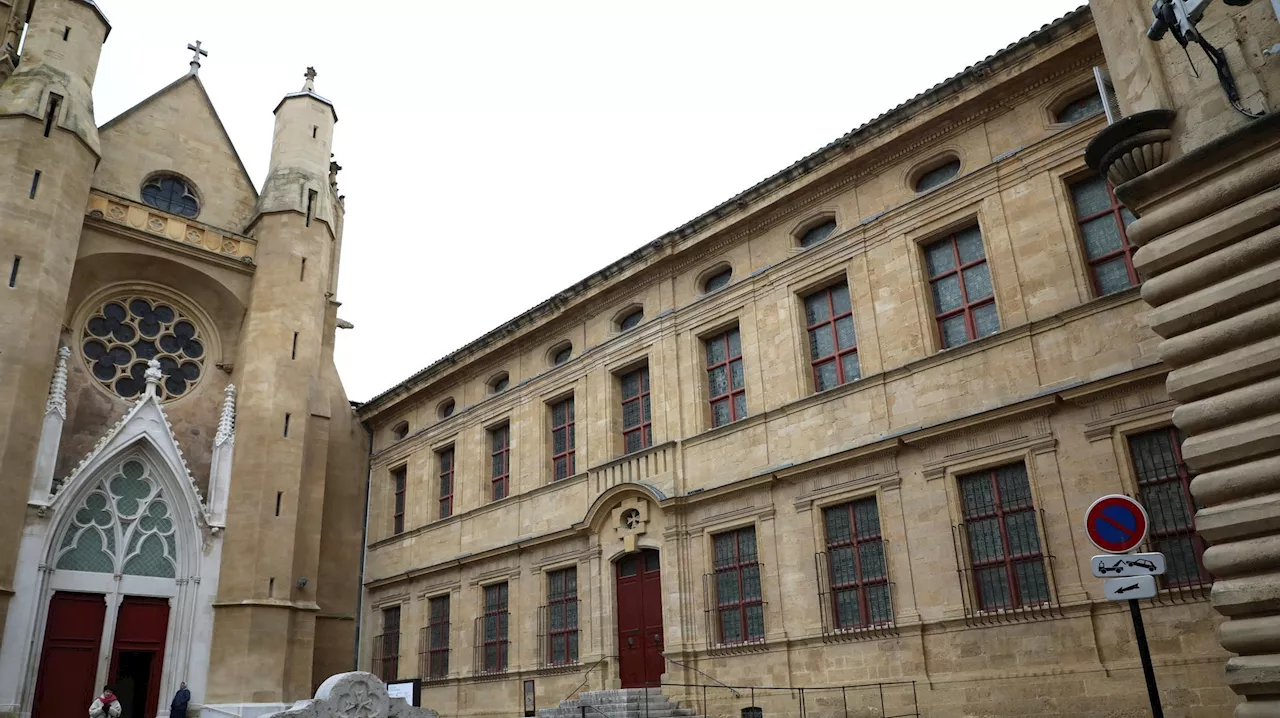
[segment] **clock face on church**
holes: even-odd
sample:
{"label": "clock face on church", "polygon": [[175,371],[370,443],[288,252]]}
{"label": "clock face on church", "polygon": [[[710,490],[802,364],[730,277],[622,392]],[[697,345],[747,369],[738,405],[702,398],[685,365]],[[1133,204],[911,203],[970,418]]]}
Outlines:
{"label": "clock face on church", "polygon": [[83,328],[81,352],[90,373],[101,387],[120,398],[131,400],[141,395],[146,385],[144,374],[151,359],[158,360],[163,377],[157,390],[160,401],[171,401],[189,393],[202,379],[207,348],[203,334],[195,320],[177,308],[174,303],[153,297],[133,294],[111,298],[91,312]]}

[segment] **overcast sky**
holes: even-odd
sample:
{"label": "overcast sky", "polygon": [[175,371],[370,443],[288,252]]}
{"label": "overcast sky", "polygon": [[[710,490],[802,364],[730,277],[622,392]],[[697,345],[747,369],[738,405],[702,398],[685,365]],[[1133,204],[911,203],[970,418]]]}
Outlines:
{"label": "overcast sky", "polygon": [[339,293],[340,315],[356,328],[338,332],[337,362],[350,398],[363,401],[609,263],[691,219],[861,124],[1072,10],[1080,0],[774,0],[651,0],[626,3],[603,0],[363,0],[224,0],[217,2],[98,0],[114,27],[102,55],[95,90],[97,121],[102,124],[187,71],[189,41],[201,40],[210,53],[200,74],[252,178],[260,186],[267,171],[275,105],[283,94],[300,89],[307,65],[317,67],[316,91],[334,102],[339,115],[334,147],[347,209]]}

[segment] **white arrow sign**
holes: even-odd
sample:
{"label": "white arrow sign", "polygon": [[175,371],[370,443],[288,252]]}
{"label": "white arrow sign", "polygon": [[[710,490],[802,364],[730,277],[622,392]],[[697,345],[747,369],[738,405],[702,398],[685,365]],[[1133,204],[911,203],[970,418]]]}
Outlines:
{"label": "white arrow sign", "polygon": [[1096,555],[1091,558],[1090,562],[1092,573],[1095,577],[1104,578],[1131,576],[1147,576],[1162,575],[1166,573],[1166,563],[1165,556],[1160,552],[1120,555]]}
{"label": "white arrow sign", "polygon": [[1157,594],[1157,588],[1154,576],[1147,575],[1122,578],[1112,578],[1104,581],[1104,588],[1105,596],[1108,600],[1123,601],[1137,599],[1154,598]]}

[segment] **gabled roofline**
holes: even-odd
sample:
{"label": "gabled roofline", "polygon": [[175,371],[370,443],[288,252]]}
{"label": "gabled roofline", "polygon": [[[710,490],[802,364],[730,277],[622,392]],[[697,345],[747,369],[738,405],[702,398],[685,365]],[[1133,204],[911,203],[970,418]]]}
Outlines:
{"label": "gabled roofline", "polygon": [[1059,30],[1071,32],[1083,26],[1092,16],[1088,5],[1083,5],[945,80],[903,102],[716,206],[623,257],[460,348],[448,354],[363,403],[357,412],[362,420],[380,410],[384,404],[406,396],[418,390],[422,381],[457,364],[467,354],[477,351],[547,313],[557,310],[592,286],[617,275],[653,255],[666,246],[690,236],[715,222],[751,211],[751,203],[782,187],[812,174],[840,156],[859,140],[873,137],[915,116],[919,111],[936,104],[950,93],[961,90],[970,79],[982,79],[990,65],[1005,59],[1018,51],[1038,44]]}
{"label": "gabled roofline", "polygon": [[226,129],[207,90],[197,74],[187,73],[171,83],[109,120],[98,128],[100,134],[106,131],[168,92],[189,80],[193,80],[199,88],[218,127],[231,148],[234,157],[243,177],[251,189],[255,202],[258,198],[259,193],[244,164],[232,139]]}

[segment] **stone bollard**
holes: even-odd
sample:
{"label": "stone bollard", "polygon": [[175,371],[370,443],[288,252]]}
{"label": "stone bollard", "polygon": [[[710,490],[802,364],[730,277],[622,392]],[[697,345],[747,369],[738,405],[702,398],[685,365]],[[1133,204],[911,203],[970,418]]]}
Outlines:
{"label": "stone bollard", "polygon": [[348,672],[331,676],[317,689],[314,699],[299,701],[290,709],[265,716],[262,718],[439,718],[437,711],[410,706],[402,698],[390,698],[384,683],[375,675],[365,672]]}

